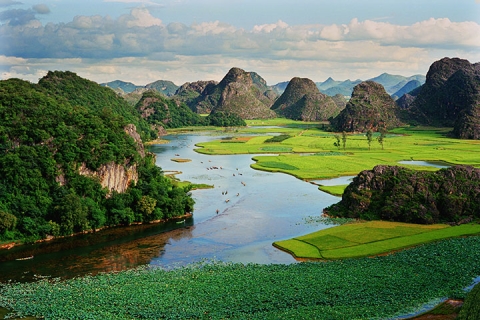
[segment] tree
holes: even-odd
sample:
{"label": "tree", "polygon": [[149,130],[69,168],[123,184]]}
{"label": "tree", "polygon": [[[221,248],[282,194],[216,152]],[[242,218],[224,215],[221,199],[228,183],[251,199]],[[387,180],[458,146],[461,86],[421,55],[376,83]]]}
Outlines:
{"label": "tree", "polygon": [[7,212],[1,211],[0,212],[0,233],[1,233],[7,230],[11,230],[14,229],[17,223],[17,219],[14,215]]}
{"label": "tree", "polygon": [[335,134],[334,137],[336,140],[334,143],[334,146],[338,148],[339,150],[340,146],[340,136],[337,134]]}
{"label": "tree", "polygon": [[371,149],[371,143],[373,139],[373,133],[371,129],[368,129],[366,133],[367,140],[368,144],[369,150]]}
{"label": "tree", "polygon": [[344,151],[346,148],[347,134],[344,130],[342,133],[342,141]]}
{"label": "tree", "polygon": [[139,211],[143,213],[148,216],[149,215],[154,211],[157,201],[157,200],[151,197],[147,196],[143,195],[145,196],[142,196],[138,203],[137,207]]}
{"label": "tree", "polygon": [[385,130],[383,129],[380,130],[380,134],[377,138],[377,142],[378,141],[382,148],[383,151],[384,147],[384,141],[386,134]]}

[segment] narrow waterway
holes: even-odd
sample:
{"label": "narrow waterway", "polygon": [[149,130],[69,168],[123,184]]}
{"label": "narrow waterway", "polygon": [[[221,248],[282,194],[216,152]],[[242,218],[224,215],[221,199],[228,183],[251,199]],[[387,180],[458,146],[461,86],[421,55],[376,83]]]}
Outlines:
{"label": "narrow waterway", "polygon": [[[194,145],[199,142],[219,138],[193,135],[168,136],[172,143],[154,146],[151,151],[157,153],[157,164],[167,171],[182,171],[177,177],[194,183],[205,183],[213,185],[213,189],[197,190],[193,192],[196,203],[194,217],[194,226],[189,230],[191,236],[167,243],[161,256],[152,259],[151,264],[166,266],[188,263],[206,258],[245,263],[291,263],[295,261],[291,256],[273,247],[272,242],[311,232],[327,226],[312,225],[304,222],[306,217],[320,215],[324,207],[339,201],[340,199],[319,191],[318,187],[285,174],[264,172],[251,169],[253,155],[222,155],[210,156],[200,154],[194,151]],[[169,160],[176,157],[191,159],[191,162],[177,163]]]}
{"label": "narrow waterway", "polygon": [[[93,235],[84,235],[57,243],[39,244],[23,252],[22,256],[33,256],[33,259],[0,262],[0,282],[11,280],[29,281],[43,277],[56,277],[67,278],[102,272],[119,271],[147,264],[169,268],[207,259],[247,263],[292,263],[296,262],[290,255],[273,247],[272,242],[308,233],[329,226],[308,224],[304,218],[320,215],[324,207],[339,201],[337,197],[319,191],[316,186],[285,174],[264,172],[251,169],[253,155],[208,156],[194,152],[195,143],[222,138],[206,134],[168,135],[169,144],[151,146],[151,151],[157,154],[157,163],[165,172],[180,171],[177,177],[182,180],[213,185],[212,189],[193,190],[192,195],[196,202],[193,217],[180,224],[173,222],[163,225],[149,225],[110,229]],[[186,158],[192,161],[181,163],[170,161],[175,158]],[[83,247],[75,247],[80,242]],[[13,247],[12,254],[18,249]]]}

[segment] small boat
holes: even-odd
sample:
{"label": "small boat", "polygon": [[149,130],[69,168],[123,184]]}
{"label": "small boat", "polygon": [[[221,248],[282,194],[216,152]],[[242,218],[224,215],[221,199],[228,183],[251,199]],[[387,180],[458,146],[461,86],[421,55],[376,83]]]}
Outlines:
{"label": "small boat", "polygon": [[178,221],[177,220],[176,224],[180,224],[185,223],[185,218],[184,220]]}
{"label": "small boat", "polygon": [[19,261],[32,259],[34,256],[27,256],[29,257],[18,258],[15,260]]}

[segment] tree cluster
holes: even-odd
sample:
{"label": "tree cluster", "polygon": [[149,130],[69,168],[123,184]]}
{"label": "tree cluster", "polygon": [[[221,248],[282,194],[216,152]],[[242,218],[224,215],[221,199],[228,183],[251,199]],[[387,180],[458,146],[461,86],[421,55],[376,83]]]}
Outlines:
{"label": "tree cluster", "polygon": [[480,219],[480,170],[469,166],[455,166],[434,172],[417,171],[397,166],[387,166],[379,165],[370,170],[362,171],[345,190],[340,202],[329,207],[324,210],[329,216],[340,217],[357,218],[367,220],[382,220],[424,224],[441,223],[449,223],[458,224]]}
{"label": "tree cluster", "polygon": [[[148,139],[153,135],[148,123],[139,116],[138,112],[110,90],[68,72],[51,72],[37,84],[15,79],[0,81],[0,241],[21,239],[32,241],[51,236],[59,236],[109,226],[162,219],[182,215],[193,210],[193,201],[185,189],[174,187],[155,164],[153,156],[147,155],[144,159],[137,151],[137,143],[123,130],[128,123],[135,123],[142,136]],[[131,185],[125,193],[116,193],[102,188],[99,179],[78,174],[81,165],[93,171],[108,163],[136,167],[138,171],[138,182]]]}

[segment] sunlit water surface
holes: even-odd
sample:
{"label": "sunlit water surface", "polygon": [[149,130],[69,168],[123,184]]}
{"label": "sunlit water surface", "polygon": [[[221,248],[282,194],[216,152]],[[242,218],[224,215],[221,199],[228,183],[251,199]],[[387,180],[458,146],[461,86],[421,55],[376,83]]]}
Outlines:
{"label": "sunlit water surface", "polygon": [[[0,281],[14,280],[27,281],[45,276],[67,278],[84,275],[123,270],[147,264],[169,268],[208,259],[246,263],[259,263],[263,264],[278,263],[287,264],[296,262],[292,256],[271,246],[273,242],[312,232],[330,226],[307,223],[307,217],[320,215],[324,207],[339,202],[338,198],[320,191],[317,186],[285,174],[264,172],[251,169],[253,155],[224,155],[212,156],[200,154],[194,151],[196,143],[221,138],[205,134],[172,135],[165,137],[171,143],[151,146],[150,151],[157,155],[157,163],[167,174],[173,171],[181,171],[177,178],[195,183],[203,183],[213,185],[212,189],[193,190],[192,195],[196,203],[193,217],[180,224],[173,222],[162,225],[149,225],[110,229],[94,235],[84,235],[54,244],[44,244],[32,247],[19,253],[20,248],[11,249],[12,255],[33,256],[32,259],[0,262]],[[191,159],[191,161],[181,163],[170,161],[175,158]],[[76,246],[81,241],[82,247]]]}

